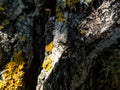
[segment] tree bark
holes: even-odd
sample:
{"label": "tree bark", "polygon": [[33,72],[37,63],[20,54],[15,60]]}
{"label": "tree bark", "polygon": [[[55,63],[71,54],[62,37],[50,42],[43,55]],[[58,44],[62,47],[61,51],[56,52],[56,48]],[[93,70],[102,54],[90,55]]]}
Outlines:
{"label": "tree bark", "polygon": [[[59,12],[56,11],[56,14],[62,13],[64,20],[68,23],[64,23],[56,20],[55,25],[55,30],[53,30],[54,35],[53,40],[53,44],[54,46],[50,54],[46,54],[45,58],[49,56],[52,58],[52,68],[48,71],[47,72],[43,69],[39,75],[38,77],[38,81],[37,90],[88,90],[97,90],[99,86],[96,88],[93,86],[98,85],[93,82],[94,80],[93,73],[94,75],[94,70],[95,66],[97,68],[96,63],[99,62],[95,59],[98,57],[104,52],[105,52],[105,49],[108,50],[110,49],[111,45],[115,44],[120,45],[117,43],[119,43],[118,39],[120,38],[120,27],[119,27],[117,22],[119,22],[119,6],[117,1],[108,1],[110,0],[97,3],[99,2],[98,1],[94,1],[91,7],[93,7],[86,10],[80,6],[80,11],[76,12],[74,11],[73,7],[71,8],[68,4],[67,8],[69,8],[67,12],[64,8],[59,8],[65,3],[61,2],[57,3],[58,10]],[[46,26],[49,26],[49,22],[48,24],[47,22]],[[49,33],[45,36],[49,36],[50,33]],[[98,6],[94,5],[98,3]],[[50,37],[46,37],[46,41],[48,38]],[[108,88],[105,88],[105,90],[108,90]],[[48,28],[51,28],[49,27],[45,30],[47,31]]]}
{"label": "tree bark", "polygon": [[[119,84],[120,78],[119,79],[120,70],[119,66],[120,66],[120,9],[120,1],[118,0],[72,0],[19,0],[1,0],[0,3],[0,90],[7,90],[7,88],[10,90],[103,90],[120,90]],[[23,58],[25,63],[23,69],[19,69],[24,72],[21,76],[18,76],[22,82],[20,86],[13,80],[17,80],[11,74],[7,76],[11,75],[11,79],[4,78],[7,69],[6,68],[9,63],[13,61],[17,63],[18,67],[13,67],[14,69],[13,71],[9,71],[14,73],[16,69],[15,68],[19,68],[21,57]],[[6,86],[12,79],[13,81],[10,86]],[[14,85],[18,85],[17,89],[15,89]],[[22,51],[22,55],[18,53]],[[15,58],[16,56],[18,56],[16,61]]]}

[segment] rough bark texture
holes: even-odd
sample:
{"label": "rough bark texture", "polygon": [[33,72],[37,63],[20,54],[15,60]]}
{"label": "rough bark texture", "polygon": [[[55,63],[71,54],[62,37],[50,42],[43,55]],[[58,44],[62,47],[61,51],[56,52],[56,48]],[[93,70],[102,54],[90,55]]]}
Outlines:
{"label": "rough bark texture", "polygon": [[[81,0],[79,3],[79,0],[72,0],[68,1],[64,0],[50,0],[52,1],[44,0],[0,0],[0,80],[0,90],[103,90],[119,90],[120,88],[119,84],[120,80],[119,76],[120,74],[120,67],[119,69],[120,63],[120,0]],[[10,61],[18,62],[18,66],[22,56],[24,60],[25,64],[22,70],[24,73],[24,78],[23,74],[16,77],[20,77],[22,82],[22,86],[18,84],[18,88],[16,89],[14,84],[8,87],[4,85],[11,83],[16,83],[13,76],[9,79],[4,76],[7,70],[6,67],[7,63],[12,62]],[[12,78],[14,80],[11,82]]]}

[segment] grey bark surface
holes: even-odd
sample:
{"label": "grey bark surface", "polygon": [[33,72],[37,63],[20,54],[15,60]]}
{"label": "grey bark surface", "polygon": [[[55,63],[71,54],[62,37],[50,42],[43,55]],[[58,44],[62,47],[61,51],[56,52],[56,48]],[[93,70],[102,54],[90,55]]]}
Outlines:
{"label": "grey bark surface", "polygon": [[[2,22],[2,20],[6,19],[10,21],[10,24],[6,26],[1,30],[0,28],[0,77],[3,71],[3,67],[13,58],[13,52],[18,52],[16,51],[22,50],[24,54],[24,58],[26,63],[25,66],[25,70],[23,90],[101,90],[102,88],[95,86],[97,85],[96,80],[97,74],[95,78],[94,77],[95,71],[97,67],[99,60],[97,60],[103,53],[117,48],[118,50],[120,47],[120,0],[93,0],[93,2],[87,5],[85,3],[76,5],[77,9],[75,10],[72,8],[68,9],[68,8],[61,9],[64,17],[65,21],[61,23],[56,20],[57,16],[55,12],[57,5],[59,6],[58,1],[52,0],[54,5],[52,6],[50,2],[45,0],[0,0],[0,6],[5,7],[5,11],[0,13],[0,25]],[[49,55],[52,59],[52,68],[47,72],[43,70],[42,65],[44,61]],[[51,52],[47,53],[46,52],[44,47],[53,41],[53,48]],[[45,11],[45,9],[51,10],[53,11]],[[115,88],[115,90],[119,90],[120,88]],[[48,17],[50,13],[52,13],[50,17]],[[119,64],[120,59],[119,57],[118,62]],[[108,89],[108,90],[112,90],[114,88]],[[103,90],[107,90],[107,89],[103,88]]]}
{"label": "grey bark surface", "polygon": [[[75,13],[76,14],[72,13],[69,14],[73,17],[68,16],[67,37],[67,42],[63,44],[62,40],[61,42],[58,43],[66,47],[66,49],[62,55],[59,59],[59,60],[55,65],[51,73],[46,73],[44,75],[44,72],[40,73],[39,77],[38,78],[38,83],[37,90],[63,90],[94,90],[98,89],[93,87],[95,83],[93,82],[94,78],[92,75],[97,61],[96,58],[103,53],[105,49],[109,50],[112,44],[120,45],[118,40],[120,37],[120,28],[118,24],[120,15],[119,12],[119,2],[111,1],[107,0],[109,1],[104,1],[97,9],[92,11],[88,16],[86,15],[87,11],[81,14],[81,12]],[[81,35],[81,33],[83,29],[87,29],[87,33],[85,35]],[[79,26],[78,23],[81,26],[76,29],[76,26]],[[66,29],[62,29],[60,30],[64,30]],[[59,37],[58,40],[59,41]],[[48,76],[49,74],[49,78]],[[47,76],[47,80],[46,78]]]}

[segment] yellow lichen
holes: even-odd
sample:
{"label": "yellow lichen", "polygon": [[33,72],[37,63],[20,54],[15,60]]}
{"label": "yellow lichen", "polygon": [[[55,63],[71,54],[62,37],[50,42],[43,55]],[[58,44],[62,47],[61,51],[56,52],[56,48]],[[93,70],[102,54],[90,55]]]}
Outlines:
{"label": "yellow lichen", "polygon": [[85,30],[83,30],[79,33],[82,35],[86,35],[87,31],[88,30],[83,29]]}
{"label": "yellow lichen", "polygon": [[2,25],[5,26],[11,23],[10,22],[10,21],[6,19],[2,21]]}
{"label": "yellow lichen", "polygon": [[20,21],[24,19],[24,17],[23,16],[19,16],[19,18],[18,18]]}
{"label": "yellow lichen", "polygon": [[19,51],[14,53],[14,61],[18,63],[20,65],[22,63],[24,63],[22,54],[22,50]]}
{"label": "yellow lichen", "polygon": [[0,25],[0,30],[4,29],[4,26]]}
{"label": "yellow lichen", "polygon": [[0,12],[6,11],[5,10],[5,8],[1,7],[0,8]]}
{"label": "yellow lichen", "polygon": [[82,24],[80,23],[77,27],[78,30],[81,28]]}
{"label": "yellow lichen", "polygon": [[45,50],[46,52],[50,52],[52,50],[53,46],[53,42],[50,42],[47,46],[46,44]]}
{"label": "yellow lichen", "polygon": [[48,64],[46,68],[44,69],[46,72],[50,70],[52,66],[51,64]]}
{"label": "yellow lichen", "polygon": [[21,37],[20,38],[21,41],[25,41],[26,39],[27,38],[23,36]]}
{"label": "yellow lichen", "polygon": [[8,25],[10,23],[9,20],[6,19],[0,22],[1,23],[0,28],[0,30],[4,29],[4,27]]}
{"label": "yellow lichen", "polygon": [[47,72],[48,71],[51,69],[52,65],[51,66],[52,60],[50,57],[46,57],[46,58],[43,63],[42,66],[43,70]]}
{"label": "yellow lichen", "polygon": [[57,14],[57,19],[56,20],[60,22],[63,22],[64,21],[64,17],[62,12],[61,12]]}
{"label": "yellow lichen", "polygon": [[22,53],[21,49],[20,51],[14,53],[14,60],[12,60],[7,64],[6,65],[4,70],[5,70],[2,75],[2,80],[0,80],[0,90],[19,90],[19,89],[22,85],[24,83],[22,83],[24,72],[23,70],[25,62],[24,64],[24,62],[22,54]]}
{"label": "yellow lichen", "polygon": [[79,0],[65,0],[65,2],[64,2],[66,6],[70,7],[74,5],[79,2],[81,1]]}

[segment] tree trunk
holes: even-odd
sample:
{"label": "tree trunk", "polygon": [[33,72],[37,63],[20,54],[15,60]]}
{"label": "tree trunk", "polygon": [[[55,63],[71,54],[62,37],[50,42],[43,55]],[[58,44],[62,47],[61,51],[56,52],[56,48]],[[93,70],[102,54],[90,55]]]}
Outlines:
{"label": "tree trunk", "polygon": [[120,0],[58,0],[22,0],[1,0],[0,3],[0,77],[0,89],[3,90],[103,90],[120,90],[119,82],[120,84],[120,67],[119,69],[120,63]]}

